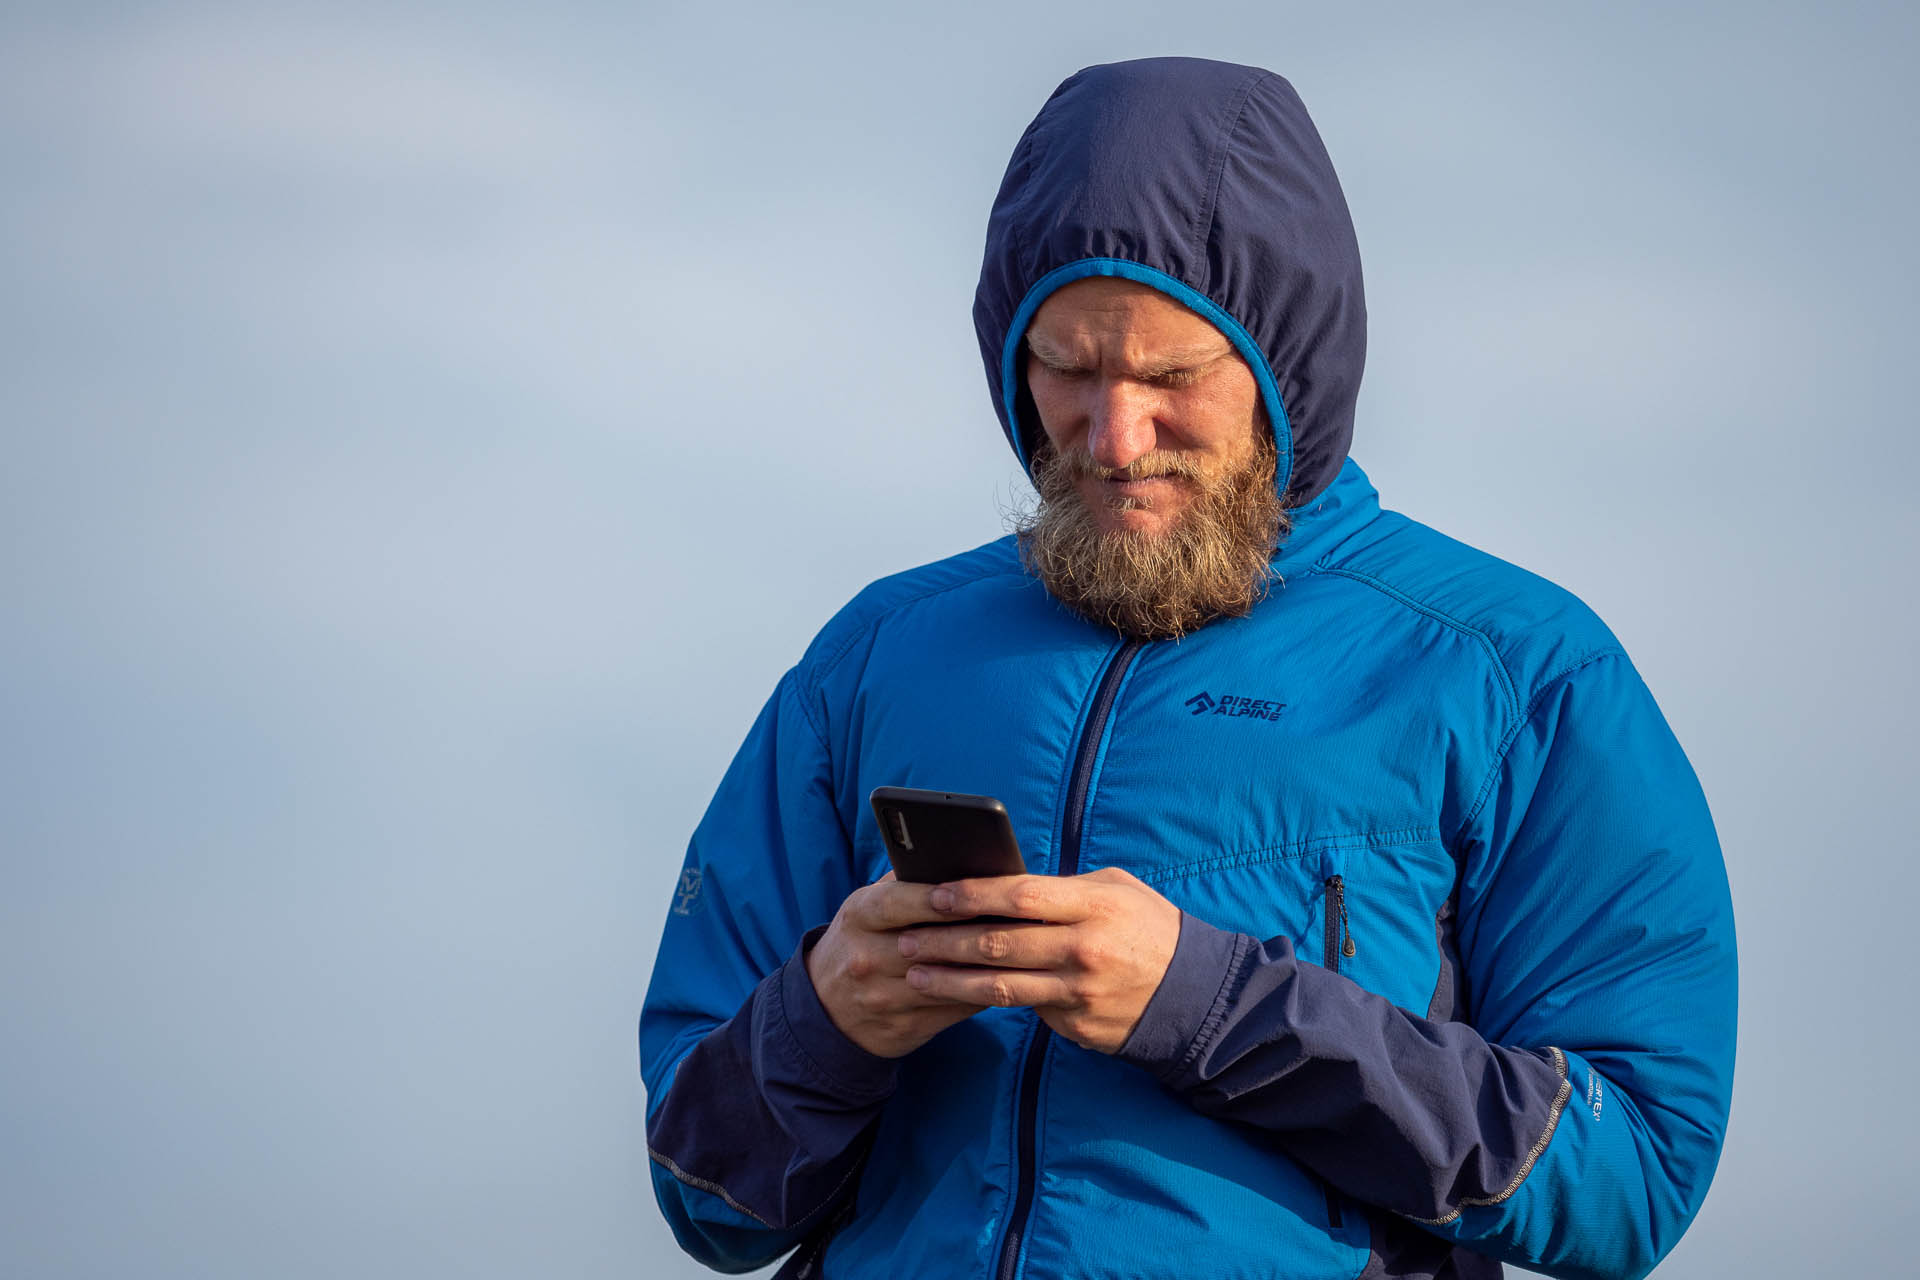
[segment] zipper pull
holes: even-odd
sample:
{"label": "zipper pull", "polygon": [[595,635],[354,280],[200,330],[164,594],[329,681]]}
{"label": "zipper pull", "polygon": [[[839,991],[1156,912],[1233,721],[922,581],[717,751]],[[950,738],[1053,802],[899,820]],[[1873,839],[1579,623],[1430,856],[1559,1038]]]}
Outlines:
{"label": "zipper pull", "polygon": [[[1325,965],[1338,972],[1338,956],[1353,958],[1358,952],[1351,934],[1343,877],[1337,874],[1327,878],[1325,882],[1327,907],[1326,917]],[[1336,950],[1336,937],[1340,941]]]}

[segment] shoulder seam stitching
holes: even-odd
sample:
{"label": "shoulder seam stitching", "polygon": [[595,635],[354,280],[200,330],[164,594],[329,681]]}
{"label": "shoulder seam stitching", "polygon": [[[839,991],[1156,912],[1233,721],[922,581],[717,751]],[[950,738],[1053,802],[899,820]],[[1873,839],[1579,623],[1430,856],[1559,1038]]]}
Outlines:
{"label": "shoulder seam stitching", "polygon": [[1456,863],[1460,862],[1459,847],[1462,836],[1472,824],[1487,801],[1512,746],[1544,698],[1558,683],[1591,663],[1610,656],[1627,657],[1624,650],[1614,644],[1594,651],[1569,663],[1541,682],[1498,749],[1471,807],[1464,816],[1448,846],[1454,853]]}
{"label": "shoulder seam stitching", "polygon": [[1455,629],[1479,641],[1499,677],[1507,700],[1510,713],[1520,719],[1519,702],[1513,677],[1492,638],[1484,631],[1468,624],[1428,604],[1414,599],[1390,584],[1356,570],[1332,565],[1316,565],[1320,572],[1341,576],[1372,587],[1383,594],[1409,608]]}
{"label": "shoulder seam stitching", "polygon": [[804,719],[812,731],[823,753],[831,760],[832,753],[824,728],[815,718],[815,713],[811,703],[813,694],[817,693],[817,689],[808,690],[805,694],[796,687],[799,681],[783,681],[784,686],[794,699]]}
{"label": "shoulder seam stitching", "polygon": [[857,642],[885,620],[902,609],[946,592],[977,584],[997,578],[1024,576],[1002,571],[996,571],[928,589],[912,596],[892,603],[866,619],[827,657],[811,665],[808,676],[809,691],[817,691],[819,687]]}

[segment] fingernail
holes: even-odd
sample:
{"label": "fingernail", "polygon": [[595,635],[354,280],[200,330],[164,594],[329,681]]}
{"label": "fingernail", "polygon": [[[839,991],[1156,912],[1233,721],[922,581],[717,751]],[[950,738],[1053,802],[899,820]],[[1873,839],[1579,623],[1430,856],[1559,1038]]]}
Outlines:
{"label": "fingernail", "polygon": [[952,890],[943,887],[933,889],[929,896],[929,903],[933,909],[944,912],[952,909],[954,902],[954,894]]}
{"label": "fingernail", "polygon": [[899,951],[902,956],[910,957],[916,955],[919,949],[918,939],[909,934],[901,934],[899,940]]}
{"label": "fingernail", "polygon": [[917,989],[923,990],[929,985],[930,977],[923,969],[916,967],[908,970],[906,977],[910,985]]}

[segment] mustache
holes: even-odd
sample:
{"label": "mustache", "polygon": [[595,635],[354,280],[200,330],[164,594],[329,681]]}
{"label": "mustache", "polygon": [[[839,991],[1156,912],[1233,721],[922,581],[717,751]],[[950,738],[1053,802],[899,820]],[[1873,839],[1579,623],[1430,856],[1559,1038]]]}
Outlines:
{"label": "mustache", "polygon": [[1205,478],[1205,470],[1197,461],[1173,452],[1155,450],[1143,455],[1124,467],[1115,468],[1099,464],[1083,451],[1055,456],[1055,464],[1065,471],[1070,479],[1090,478],[1105,481],[1130,481],[1169,477],[1197,480]]}

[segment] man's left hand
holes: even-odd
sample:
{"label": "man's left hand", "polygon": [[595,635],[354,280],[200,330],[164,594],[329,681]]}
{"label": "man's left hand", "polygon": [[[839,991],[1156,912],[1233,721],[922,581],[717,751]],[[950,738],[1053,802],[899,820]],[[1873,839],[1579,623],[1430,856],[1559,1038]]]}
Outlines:
{"label": "man's left hand", "polygon": [[932,890],[929,904],[958,920],[981,915],[1015,916],[1017,923],[960,923],[910,929],[899,934],[900,953],[914,962],[906,975],[908,983],[932,997],[964,1004],[1007,1007],[1030,1006],[1057,1033],[1086,1048],[1112,1054],[1126,1041],[1165,974],[1179,938],[1181,910],[1128,872],[1108,868],[1074,877],[1020,875],[956,881]]}

